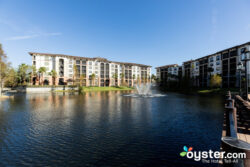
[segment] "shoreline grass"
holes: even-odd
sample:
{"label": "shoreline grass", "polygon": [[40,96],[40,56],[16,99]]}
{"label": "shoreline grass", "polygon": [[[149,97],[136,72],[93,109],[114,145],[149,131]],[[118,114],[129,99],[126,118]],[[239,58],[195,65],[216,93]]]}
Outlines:
{"label": "shoreline grass", "polygon": [[173,89],[167,88],[169,89],[163,89],[163,91],[175,92],[184,94],[197,95],[225,95],[227,91],[229,91],[230,90],[232,93],[236,93],[237,94],[239,90],[235,88],[230,89],[231,88],[225,89],[227,88],[202,88],[204,89],[198,88],[182,89]]}
{"label": "shoreline grass", "polygon": [[121,87],[116,86],[106,87],[86,87],[82,86],[84,87],[79,87],[78,90],[57,90],[54,92],[92,92],[107,91],[127,91],[135,89],[131,87],[119,86]]}

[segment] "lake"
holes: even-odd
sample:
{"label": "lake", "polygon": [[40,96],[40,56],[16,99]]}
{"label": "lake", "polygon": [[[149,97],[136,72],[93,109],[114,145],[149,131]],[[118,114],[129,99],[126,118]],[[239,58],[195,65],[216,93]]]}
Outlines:
{"label": "lake", "polygon": [[81,95],[68,93],[16,94],[14,98],[0,101],[0,166],[176,166],[205,166],[209,164],[204,164],[180,156],[184,146],[191,147],[197,151],[219,150],[222,130],[223,116],[223,98],[219,96],[208,97],[202,96],[195,96],[172,93],[166,93],[167,96],[151,98],[132,97],[122,96],[130,92],[90,92]]}

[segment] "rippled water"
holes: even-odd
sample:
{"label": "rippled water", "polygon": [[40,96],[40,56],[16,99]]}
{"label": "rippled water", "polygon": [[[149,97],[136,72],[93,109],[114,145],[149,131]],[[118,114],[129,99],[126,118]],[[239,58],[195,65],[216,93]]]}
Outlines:
{"label": "rippled water", "polygon": [[127,93],[113,92],[92,92],[81,95],[67,94],[60,93],[56,94],[26,94],[16,95],[14,99],[0,101],[0,166],[115,166],[202,166],[206,165],[178,156],[184,145],[191,146],[196,150],[219,150],[223,117],[223,106],[221,97],[205,97],[191,96],[169,93],[166,97],[144,98],[133,98],[122,95]]}

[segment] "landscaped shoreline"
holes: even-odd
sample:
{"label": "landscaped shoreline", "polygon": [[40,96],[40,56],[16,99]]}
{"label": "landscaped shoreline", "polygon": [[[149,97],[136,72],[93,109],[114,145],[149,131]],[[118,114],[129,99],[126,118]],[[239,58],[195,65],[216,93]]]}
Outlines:
{"label": "landscaped shoreline", "polygon": [[231,90],[229,91],[234,92],[238,92],[238,90],[236,89],[231,89],[227,88],[229,89],[221,88],[207,88],[201,89],[203,88],[198,88],[182,89],[171,89],[161,88],[161,90],[169,92],[175,92],[184,94],[203,95],[225,95],[227,91]]}
{"label": "landscaped shoreline", "polygon": [[103,87],[93,87],[89,86],[91,87],[79,87],[79,89],[77,90],[58,90],[54,92],[77,92],[75,91],[84,92],[91,92],[106,91],[126,91],[135,89],[132,87],[127,87],[123,86],[117,87],[119,86]]}
{"label": "landscaped shoreline", "polygon": [[12,91],[12,93],[14,92],[33,93],[37,93],[56,92],[89,92],[108,91],[129,91],[134,89],[133,87],[121,86],[102,87],[92,86],[87,86],[89,87],[83,86],[74,86],[70,85],[70,86],[63,85],[57,86],[43,85],[39,86],[37,85],[34,85],[30,86],[21,86],[14,88],[9,88],[8,92]]}

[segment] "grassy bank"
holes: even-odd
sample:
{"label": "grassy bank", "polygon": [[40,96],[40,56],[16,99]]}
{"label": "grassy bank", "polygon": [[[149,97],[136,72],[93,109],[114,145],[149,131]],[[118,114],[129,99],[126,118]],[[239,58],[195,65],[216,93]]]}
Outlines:
{"label": "grassy bank", "polygon": [[113,87],[80,87],[80,90],[78,91],[84,92],[99,91],[120,91],[129,90],[133,90],[133,88],[129,87],[117,87],[111,86]]}
{"label": "grassy bank", "polygon": [[117,86],[105,87],[86,87],[82,86],[84,87],[79,87],[78,90],[59,90],[55,92],[91,92],[106,91],[124,91],[132,90],[135,88],[122,86],[118,87],[119,86],[115,87]]}
{"label": "grassy bank", "polygon": [[214,89],[202,89],[197,91],[198,94],[216,94],[225,95],[228,91],[232,91],[230,92],[237,94],[239,91],[239,89],[233,88],[225,89],[227,88],[216,88]]}
{"label": "grassy bank", "polygon": [[185,94],[202,95],[225,95],[229,90],[234,93],[238,93],[239,90],[234,88],[233,89],[223,88],[206,88],[200,89],[202,88],[197,88],[181,89],[171,89],[167,88],[169,89],[162,89],[167,92],[169,91],[170,92],[176,92]]}
{"label": "grassy bank", "polygon": [[205,89],[197,90],[197,93],[200,94],[224,94],[228,91],[220,88],[216,88],[214,89]]}

